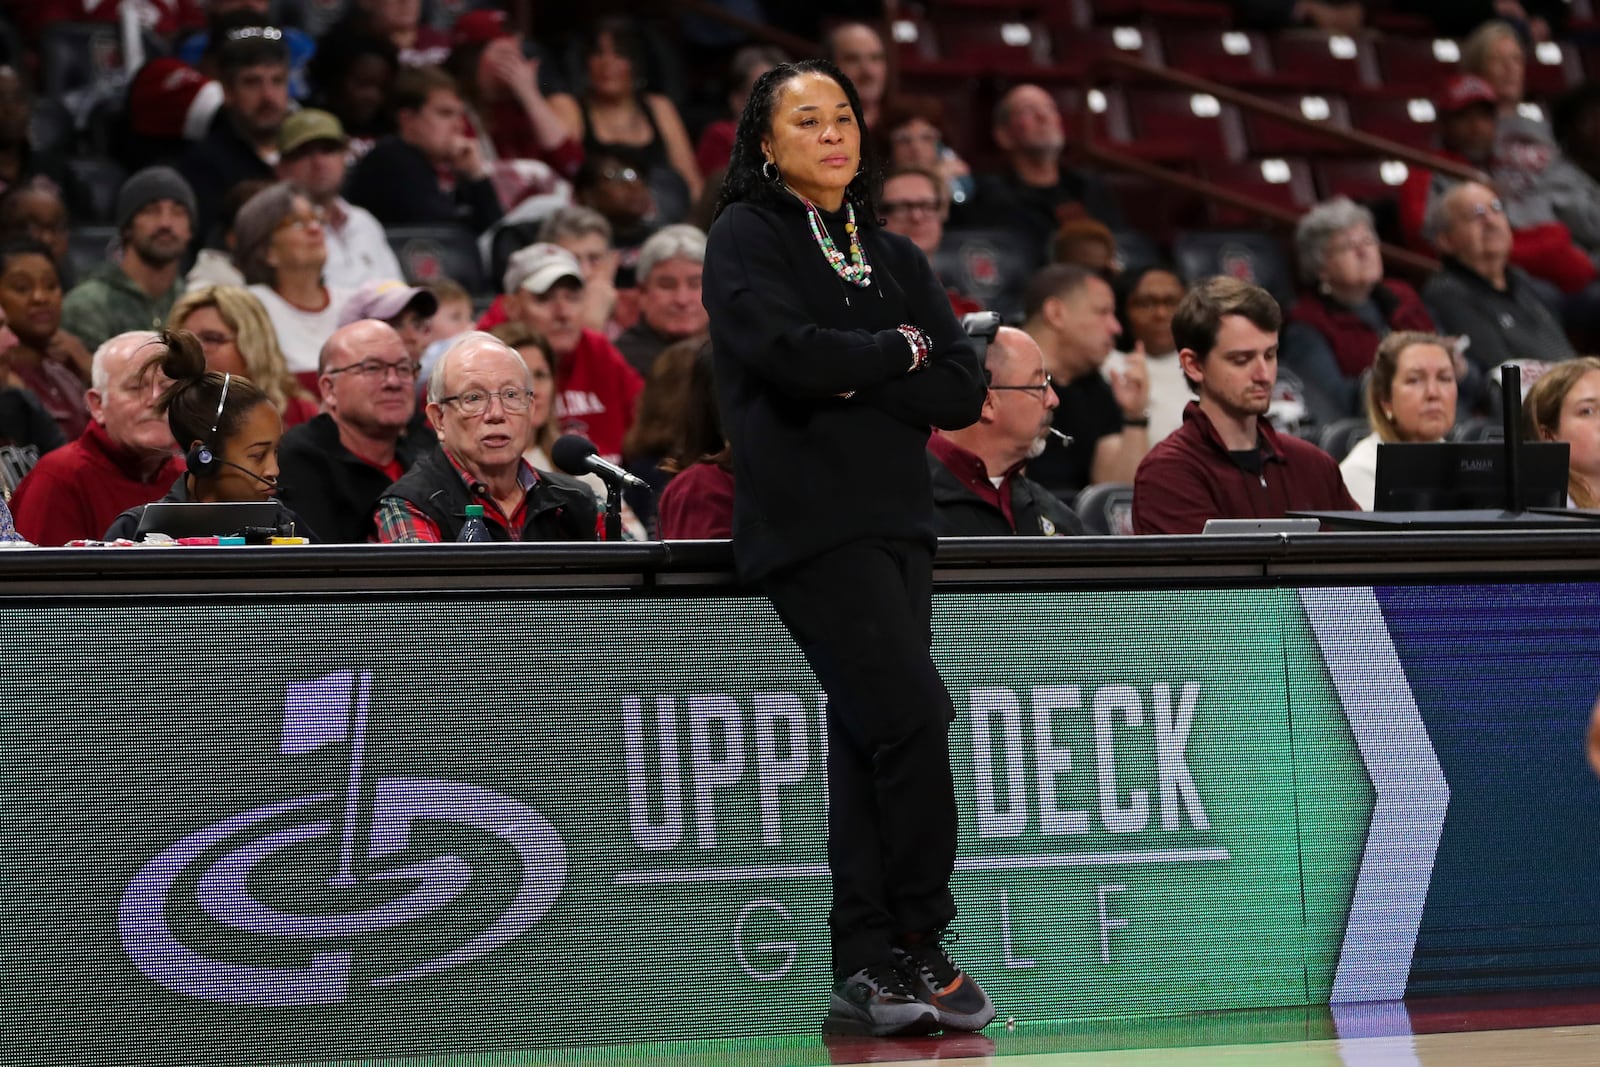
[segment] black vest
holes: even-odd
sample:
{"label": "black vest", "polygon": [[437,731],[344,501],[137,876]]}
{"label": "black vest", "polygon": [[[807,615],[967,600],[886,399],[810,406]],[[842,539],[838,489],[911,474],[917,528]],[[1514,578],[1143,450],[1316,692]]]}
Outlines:
{"label": "black vest", "polygon": [[[515,541],[595,541],[598,506],[588,485],[562,474],[540,471],[536,484],[529,490],[521,529]],[[422,456],[409,471],[383,494],[409,502],[436,524],[444,541],[456,540],[466,520],[465,506],[487,500],[487,489],[471,490],[439,446]],[[495,521],[484,522],[493,541],[513,541],[506,530]]]}

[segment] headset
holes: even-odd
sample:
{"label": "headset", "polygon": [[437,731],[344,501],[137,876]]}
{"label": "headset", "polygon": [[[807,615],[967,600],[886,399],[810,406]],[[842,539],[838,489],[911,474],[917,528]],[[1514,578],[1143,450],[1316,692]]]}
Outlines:
{"label": "headset", "polygon": [[204,442],[197,443],[186,452],[185,461],[188,472],[198,477],[209,477],[218,474],[223,463],[216,454],[215,437],[223,415],[231,381],[231,373],[225,373],[224,381],[212,426]]}

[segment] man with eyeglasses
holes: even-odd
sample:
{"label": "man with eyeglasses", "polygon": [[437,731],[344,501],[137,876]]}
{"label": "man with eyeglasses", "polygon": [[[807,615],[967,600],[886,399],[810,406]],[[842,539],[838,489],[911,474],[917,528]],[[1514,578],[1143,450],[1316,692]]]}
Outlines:
{"label": "man with eyeglasses", "polygon": [[358,543],[376,540],[374,509],[380,496],[436,444],[435,434],[425,421],[416,417],[416,363],[396,331],[384,322],[368,318],[342,326],[331,335],[320,351],[318,377],[323,413],[285,432],[279,446],[280,496],[327,543]]}
{"label": "man with eyeglasses", "polygon": [[939,536],[1062,536],[1084,532],[1076,514],[1051,492],[1022,474],[1026,462],[1042,453],[1050,436],[1053,415],[1058,403],[1039,345],[1023,330],[1001,326],[988,346],[984,367],[989,388],[977,423],[957,431],[936,430],[928,442],[928,461],[932,479],[936,519]]}
{"label": "man with eyeglasses", "polygon": [[[886,230],[906,236],[922,251],[932,264],[943,240],[945,223],[949,210],[949,198],[944,179],[934,171],[918,166],[902,166],[890,172],[885,180],[879,206],[884,216]],[[982,305],[947,286],[946,290],[956,316],[982,311]]]}
{"label": "man with eyeglasses", "polygon": [[469,503],[483,506],[484,523],[494,541],[593,541],[597,536],[598,506],[590,487],[565,475],[535,470],[522,457],[533,431],[531,409],[533,379],[525,360],[491,334],[468,332],[442,354],[429,379],[427,417],[439,437],[439,445],[421,457],[413,468],[385,491],[377,506],[377,540],[384,543],[453,541],[459,538]]}
{"label": "man with eyeglasses", "polygon": [[160,499],[185,470],[164,415],[156,410],[156,399],[169,382],[159,369],[146,365],[155,333],[137,330],[113,337],[98,348],[93,357],[90,388],[85,396],[92,421],[77,440],[46,453],[17,487],[11,503],[17,527],[27,539],[41,546],[63,545],[74,539],[99,538],[123,510]]}
{"label": "man with eyeglasses", "polygon": [[1478,182],[1462,182],[1430,204],[1423,232],[1442,256],[1442,267],[1422,288],[1422,297],[1443,334],[1467,336],[1469,372],[1459,391],[1463,399],[1482,395],[1485,377],[1503,362],[1515,360],[1559,361],[1577,355],[1560,324],[1540,298],[1528,273],[1511,264],[1512,232],[1501,201],[1494,190]]}

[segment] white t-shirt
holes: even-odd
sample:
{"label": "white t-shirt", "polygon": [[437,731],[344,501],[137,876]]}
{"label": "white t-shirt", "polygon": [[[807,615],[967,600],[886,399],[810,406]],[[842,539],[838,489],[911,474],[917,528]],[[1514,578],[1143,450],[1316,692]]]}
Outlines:
{"label": "white t-shirt", "polygon": [[1375,499],[1375,478],[1377,450],[1381,438],[1375,432],[1357,441],[1340,464],[1340,471],[1347,489],[1352,497],[1364,511],[1373,511]]}
{"label": "white t-shirt", "polygon": [[[1146,356],[1146,365],[1149,382],[1149,395],[1148,408],[1150,423],[1148,430],[1149,443],[1153,446],[1182,425],[1184,407],[1197,396],[1189,389],[1177,352],[1173,351],[1162,355]],[[1102,374],[1109,383],[1113,369],[1121,373],[1126,357],[1125,353],[1114,351],[1102,366]]]}
{"label": "white t-shirt", "polygon": [[321,348],[329,336],[338,328],[341,309],[351,294],[349,290],[328,286],[329,298],[326,308],[316,311],[306,311],[287,302],[266,284],[254,284],[249,287],[250,291],[261,300],[271,321],[289,369],[293,374],[316,373]]}
{"label": "white t-shirt", "polygon": [[330,226],[325,228],[327,259],[324,268],[324,281],[329,287],[354,290],[366,282],[393,279],[404,280],[402,269],[381,225],[371,213],[340,199],[338,206],[345,216],[344,224],[336,230]]}

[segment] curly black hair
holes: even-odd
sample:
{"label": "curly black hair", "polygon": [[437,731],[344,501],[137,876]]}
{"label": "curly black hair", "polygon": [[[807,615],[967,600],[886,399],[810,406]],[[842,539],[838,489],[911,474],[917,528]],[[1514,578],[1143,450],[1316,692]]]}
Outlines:
{"label": "curly black hair", "polygon": [[773,204],[789,194],[782,185],[763,177],[761,139],[770,132],[776,99],[781,88],[791,80],[804,74],[819,73],[833,79],[843,90],[855,116],[860,135],[861,169],[846,189],[846,201],[854,205],[859,225],[864,227],[882,225],[876,200],[881,178],[877,154],[863,117],[862,105],[854,84],[833,63],[822,59],[806,59],[773,67],[756,81],[738,122],[735,142],[712,221],[729,205],[742,201]]}

